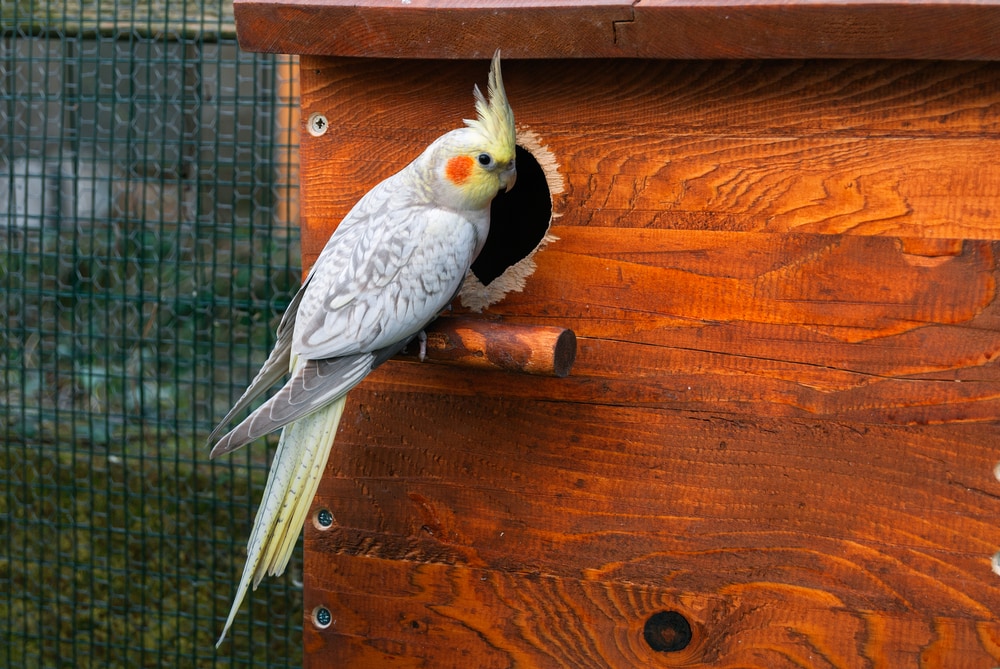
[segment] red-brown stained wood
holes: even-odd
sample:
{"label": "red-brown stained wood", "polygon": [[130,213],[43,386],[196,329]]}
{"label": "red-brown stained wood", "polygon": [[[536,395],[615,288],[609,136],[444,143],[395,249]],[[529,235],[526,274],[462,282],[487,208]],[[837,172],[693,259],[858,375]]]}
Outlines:
{"label": "red-brown stained wood", "polygon": [[[507,324],[570,328],[579,337],[576,364],[565,380],[392,359],[352,393],[314,509],[329,508],[336,520],[329,530],[306,524],[306,666],[519,667],[990,667],[1000,663],[1000,581],[989,560],[1000,547],[1000,484],[994,476],[1000,414],[1000,216],[1000,69],[993,63],[852,61],[678,62],[504,62],[506,87],[521,127],[530,128],[555,156],[567,187],[554,201],[556,240],[534,257],[538,267],[525,286],[479,316]],[[303,250],[312,261],[336,222],[360,195],[470,113],[471,84],[485,79],[485,62],[429,62],[302,58],[303,117],[322,111],[332,124],[325,136],[302,139]],[[691,645],[674,653],[655,652],[643,638],[649,616],[668,609],[684,615],[692,627]],[[321,604],[332,611],[332,625],[318,630],[309,616]]]}
{"label": "red-brown stained wood", "polygon": [[[567,61],[504,63],[504,77],[521,126],[534,129],[560,162],[567,189],[555,206],[566,214],[561,224],[580,226],[734,231],[835,233],[954,239],[1000,239],[1000,160],[1000,63],[945,63],[866,61],[810,62],[734,62],[602,61],[600,67]],[[325,242],[330,227],[372,184],[399,169],[438,135],[469,114],[470,82],[482,81],[483,62],[432,65],[425,62],[303,58],[304,115],[324,112],[334,128],[351,127],[350,141],[339,131],[303,143],[305,182],[330,183],[321,193],[306,192],[304,254],[311,261]]]}
{"label": "red-brown stained wood", "polygon": [[[419,365],[396,365],[372,376],[369,383],[400,387],[444,390],[473,396],[484,383],[502,395],[539,399],[554,396],[577,402],[789,416],[911,423],[997,419],[1000,414],[1000,304],[997,300],[996,243],[967,241],[960,256],[927,257],[903,253],[900,240],[842,236],[795,236],[645,231],[630,238],[589,229],[554,228],[561,241],[538,256],[539,269],[531,278],[533,291],[512,295],[494,309],[511,321],[541,324],[571,324],[580,341],[577,362],[569,379],[528,384],[503,374],[463,375]],[[538,294],[561,295],[559,301],[539,299]]]}
{"label": "red-brown stained wood", "polygon": [[[998,655],[1000,580],[990,571],[989,558],[996,546],[1000,486],[990,473],[997,454],[994,425],[903,427],[670,412],[547,401],[509,401],[482,394],[473,400],[423,393],[356,393],[344,418],[354,424],[340,439],[315,507],[332,509],[338,523],[329,531],[307,528],[307,612],[322,604],[332,610],[337,623],[321,633],[306,625],[306,647],[318,666],[386,667],[389,658],[437,667],[567,667],[708,666],[717,667],[914,666],[922,654],[939,658],[925,667],[989,667]],[[691,647],[676,654],[655,654],[642,644],[642,624],[660,610],[680,611],[696,629]]]}
{"label": "red-brown stained wood", "polygon": [[416,0],[408,3],[381,0],[234,0],[234,11],[240,44],[248,50],[317,55],[405,58],[487,58],[500,46],[508,58],[674,58],[697,59],[752,58],[890,58],[967,60],[1000,58],[1000,4],[994,0],[943,1],[939,0],[810,2],[804,1],[604,0],[572,2],[481,0]]}

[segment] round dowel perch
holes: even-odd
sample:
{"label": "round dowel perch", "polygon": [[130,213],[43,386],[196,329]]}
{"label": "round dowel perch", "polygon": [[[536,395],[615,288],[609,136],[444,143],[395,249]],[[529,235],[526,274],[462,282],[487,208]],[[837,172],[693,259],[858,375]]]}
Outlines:
{"label": "round dowel perch", "polygon": [[[551,326],[513,325],[462,317],[440,317],[426,328],[426,361],[445,364],[501,370],[543,376],[565,377],[569,374],[576,357],[576,337],[572,330]],[[417,359],[418,344],[416,340],[409,345],[403,359]]]}

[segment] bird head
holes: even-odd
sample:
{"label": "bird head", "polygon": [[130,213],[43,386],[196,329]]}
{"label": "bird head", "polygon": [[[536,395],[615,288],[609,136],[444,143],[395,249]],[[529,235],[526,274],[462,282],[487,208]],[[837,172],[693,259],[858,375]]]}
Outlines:
{"label": "bird head", "polygon": [[493,58],[488,81],[488,98],[482,94],[478,86],[474,87],[477,119],[465,120],[466,127],[448,133],[437,141],[435,165],[447,200],[465,209],[485,209],[500,190],[510,190],[516,180],[514,115],[507,99],[500,71],[500,53],[498,49]]}

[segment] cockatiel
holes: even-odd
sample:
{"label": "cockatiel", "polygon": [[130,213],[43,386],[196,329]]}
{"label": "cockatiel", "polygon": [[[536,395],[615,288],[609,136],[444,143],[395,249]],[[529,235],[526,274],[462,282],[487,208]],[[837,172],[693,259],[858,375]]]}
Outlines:
{"label": "cockatiel", "polygon": [[[514,118],[503,87],[498,49],[493,58],[488,81],[488,99],[474,86],[476,118],[436,139],[418,158],[364,195],[339,224],[278,324],[276,345],[247,390],[210,436],[212,458],[232,451],[278,429],[283,428],[249,541],[247,559],[228,619],[217,645],[223,642],[252,581],[255,590],[265,574],[280,575],[288,563],[323,472],[344,407],[346,394],[376,367],[402,349],[451,302],[488,236],[491,202],[499,191],[511,189],[516,179]],[[229,433],[219,436],[234,417],[290,372],[287,383]]]}

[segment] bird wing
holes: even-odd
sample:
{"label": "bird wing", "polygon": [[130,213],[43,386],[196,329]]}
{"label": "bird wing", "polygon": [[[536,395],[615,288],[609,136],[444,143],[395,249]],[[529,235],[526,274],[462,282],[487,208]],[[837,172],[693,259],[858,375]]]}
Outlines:
{"label": "bird wing", "polygon": [[370,373],[375,357],[374,353],[360,353],[354,355],[322,360],[306,360],[282,388],[233,429],[218,440],[209,457],[214,458],[237,449],[298,419],[315,412],[343,395]]}
{"label": "bird wing", "polygon": [[382,182],[362,198],[334,232],[285,314],[278,329],[278,342],[254,381],[213,434],[213,440],[229,421],[288,372],[294,360],[305,360],[278,392],[217,441],[210,454],[214,459],[330,404],[359,383],[373,368],[399,351],[445,307],[460,286],[477,244],[474,224],[458,213],[400,199],[396,193],[407,188],[393,181],[405,173],[400,173]]}
{"label": "bird wing", "polygon": [[461,283],[476,246],[476,228],[467,217],[457,212],[402,200],[394,193],[413,189],[391,181],[406,175],[401,172],[370,191],[341,223],[317,260],[311,283],[304,296],[295,323],[293,352],[311,359],[328,358],[381,349],[418,332],[444,308]]}
{"label": "bird wing", "polygon": [[308,276],[287,307],[276,331],[276,342],[267,359],[251,383],[239,399],[215,428],[207,440],[210,444],[215,442],[225,431],[230,422],[239,414],[247,408],[261,395],[288,374],[290,366],[291,343],[295,319],[302,296],[309,281]]}
{"label": "bird wing", "polygon": [[233,451],[261,437],[287,425],[324,407],[344,395],[367,376],[376,367],[403,349],[413,338],[408,337],[380,350],[321,360],[306,360],[293,374],[283,387],[239,424],[217,441],[210,454],[211,459]]}

